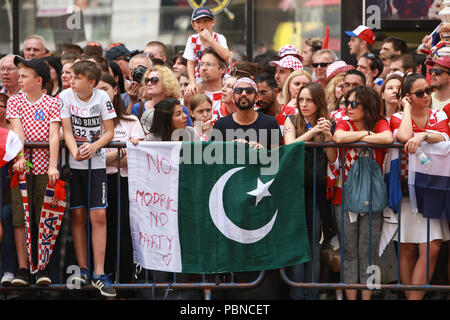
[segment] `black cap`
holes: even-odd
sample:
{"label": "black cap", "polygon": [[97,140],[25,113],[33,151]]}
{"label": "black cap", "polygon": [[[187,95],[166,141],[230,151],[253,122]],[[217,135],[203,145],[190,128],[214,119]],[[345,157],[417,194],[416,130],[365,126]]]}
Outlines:
{"label": "black cap", "polygon": [[26,60],[23,58],[19,56],[15,56],[14,60],[14,64],[19,67],[19,63],[21,63],[26,66],[35,70],[38,75],[38,76],[42,77],[43,81],[43,85],[50,81],[50,69],[47,63],[42,59],[34,59]]}
{"label": "black cap", "polygon": [[113,47],[106,52],[105,58],[108,60],[114,60],[120,57],[127,56],[132,56],[136,54],[140,50],[135,50],[131,51],[127,49],[124,45],[119,45],[114,47]]}

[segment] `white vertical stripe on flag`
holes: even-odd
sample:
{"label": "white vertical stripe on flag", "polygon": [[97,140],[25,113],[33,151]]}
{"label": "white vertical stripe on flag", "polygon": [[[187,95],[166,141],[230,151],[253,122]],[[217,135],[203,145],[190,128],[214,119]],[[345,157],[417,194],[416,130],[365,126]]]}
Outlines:
{"label": "white vertical stripe on flag", "polygon": [[180,244],[178,229],[178,188],[179,166],[179,155],[181,147],[181,142],[140,142],[137,146],[127,143],[128,168],[129,172],[130,222],[133,245],[133,256],[134,262],[139,264],[146,269],[174,272],[181,272],[182,268]]}

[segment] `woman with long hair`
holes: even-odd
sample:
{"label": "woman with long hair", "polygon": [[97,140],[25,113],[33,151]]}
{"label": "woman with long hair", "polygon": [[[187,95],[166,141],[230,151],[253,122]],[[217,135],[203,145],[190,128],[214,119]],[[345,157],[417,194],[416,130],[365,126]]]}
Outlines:
{"label": "woman with long hair", "polygon": [[[349,91],[345,97],[345,103],[349,120],[340,120],[337,124],[333,139],[337,143],[365,142],[375,144],[390,144],[394,141],[388,122],[381,116],[381,102],[377,93],[374,89],[364,86],[360,86]],[[368,277],[367,270],[369,253],[375,260],[378,250],[378,244],[380,239],[383,217],[381,212],[372,212],[372,252],[369,252],[368,240],[369,238],[370,214],[360,214],[356,216],[345,209],[343,217],[344,228],[343,233],[344,243],[342,243],[344,254],[345,267],[343,271],[344,283],[366,283]],[[348,173],[359,155],[359,148],[347,148],[344,155],[345,165],[339,169],[343,171],[344,183],[347,179]],[[333,203],[337,205],[337,213],[341,212],[342,198],[342,186],[338,185]],[[373,154],[381,170],[384,158],[385,149],[375,148]],[[346,289],[346,296],[348,300],[357,300],[357,289]],[[363,300],[370,300],[372,292],[368,290],[362,290],[361,295]],[[338,176],[343,176],[341,171]],[[341,226],[341,220],[337,225]]]}
{"label": "woman with long hair", "polygon": [[[292,280],[299,282],[318,282],[320,270],[320,250],[321,226],[328,241],[330,230],[328,226],[334,222],[331,209],[331,203],[327,196],[327,169],[328,165],[335,162],[337,155],[336,148],[325,148],[316,150],[316,156],[314,160],[314,150],[307,148],[305,156],[305,167],[312,170],[305,171],[305,195],[306,219],[309,238],[314,257],[312,261],[287,268],[287,272]],[[301,141],[313,141],[317,142],[326,141],[332,141],[333,125],[329,118],[324,89],[318,83],[308,83],[300,88],[297,97],[297,105],[298,113],[287,117],[285,122],[284,133],[285,145]],[[291,288],[291,295],[292,299],[317,299],[318,289]],[[314,174],[316,178],[316,198],[314,198]],[[316,212],[312,212],[315,201]],[[316,165],[316,171],[311,169]]]}
{"label": "woman with long hair", "polygon": [[308,83],[313,82],[311,74],[305,70],[296,70],[289,75],[285,82],[283,86],[282,91],[283,104],[295,108],[297,103],[297,95],[300,88]]}
{"label": "woman with long hair", "polygon": [[[132,243],[129,218],[128,177],[126,148],[106,148],[106,163],[108,199],[113,199],[108,203],[107,214],[107,242],[105,258],[105,268],[107,273],[114,273],[118,266],[116,266],[116,254],[117,246],[120,245],[120,283],[127,283],[133,281],[133,268]],[[140,122],[136,117],[127,113],[124,109],[123,104],[118,85],[113,76],[106,72],[102,72],[97,88],[105,91],[110,98],[117,116],[114,120],[114,137],[113,141],[122,142],[126,142],[132,139],[144,139],[144,134]],[[117,232],[118,208],[116,199],[120,198],[120,240],[120,244],[117,244]],[[118,178],[120,181],[120,195],[118,193]],[[120,154],[120,163],[118,163],[119,159]]]}
{"label": "woman with long hair", "polygon": [[193,128],[187,126],[187,117],[183,110],[179,100],[174,98],[167,98],[157,103],[154,107],[154,112],[153,121],[148,133],[145,137],[144,141],[175,141],[184,140],[197,141],[199,140]]}
{"label": "woman with long hair", "polygon": [[[416,154],[418,148],[423,142],[432,143],[438,143],[442,141],[448,141],[450,133],[447,116],[444,111],[431,109],[431,91],[424,76],[414,73],[404,77],[401,87],[401,101],[404,111],[393,114],[390,119],[391,128],[397,141],[405,143],[404,152],[408,154]],[[403,198],[401,204],[400,243],[400,275],[402,284],[422,285],[426,283],[427,275],[427,239],[428,219],[423,217],[421,213],[414,213],[410,206],[408,188],[403,188]],[[430,219],[429,234],[429,280],[433,275],[441,243],[450,239],[450,234],[447,221],[436,219]],[[405,294],[408,300],[422,300],[426,291],[412,291],[406,290]],[[403,185],[407,184],[409,172],[402,172],[401,177]],[[408,157],[402,157],[402,166],[408,167]],[[425,193],[423,202],[434,201],[427,198]],[[399,236],[395,235],[393,239],[397,240]]]}
{"label": "woman with long hair", "polygon": [[401,108],[401,103],[399,94],[403,78],[400,74],[392,73],[386,79],[381,87],[381,94],[380,94],[382,102],[382,115],[389,121],[390,117],[395,113],[399,112]]}

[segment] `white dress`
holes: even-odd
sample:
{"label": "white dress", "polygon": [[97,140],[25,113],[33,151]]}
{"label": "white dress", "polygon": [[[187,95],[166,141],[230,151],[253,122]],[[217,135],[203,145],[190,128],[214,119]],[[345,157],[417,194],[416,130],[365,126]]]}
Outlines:
{"label": "white dress", "polygon": [[[427,243],[427,218],[424,218],[421,213],[414,214],[411,209],[409,197],[404,197],[401,202],[401,217],[400,225],[401,223],[400,243]],[[444,241],[450,240],[450,232],[447,220],[434,219],[430,219],[430,232],[429,241],[440,239]],[[396,233],[393,239],[394,241],[398,241],[398,234]]]}

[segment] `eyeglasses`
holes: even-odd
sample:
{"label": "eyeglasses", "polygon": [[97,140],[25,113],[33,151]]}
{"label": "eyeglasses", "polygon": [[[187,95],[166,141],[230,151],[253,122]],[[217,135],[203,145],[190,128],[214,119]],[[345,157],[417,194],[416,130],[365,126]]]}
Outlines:
{"label": "eyeglasses", "polygon": [[157,77],[152,77],[150,78],[145,78],[144,82],[146,86],[147,85],[149,84],[147,83],[152,83],[150,84],[155,85],[159,82],[159,78]]}
{"label": "eyeglasses", "polygon": [[432,92],[432,89],[428,87],[426,89],[415,92],[411,92],[410,94],[414,94],[419,98],[423,98],[425,93],[429,96]]}
{"label": "eyeglasses", "polygon": [[313,68],[317,68],[319,66],[323,68],[324,68],[331,64],[331,62],[325,62],[323,63],[312,63]]}
{"label": "eyeglasses", "polygon": [[360,105],[362,105],[362,103],[357,101],[351,101],[345,100],[344,103],[345,107],[348,108],[350,107],[351,109],[355,109]]}
{"label": "eyeglasses", "polygon": [[237,94],[241,94],[245,91],[248,94],[254,94],[256,92],[255,88],[251,87],[238,87],[233,89],[233,93]]}
{"label": "eyeglasses", "polygon": [[200,68],[206,66],[204,67],[210,68],[214,67],[216,64],[208,62],[204,63],[203,62],[199,62],[199,64],[198,64]]}
{"label": "eyeglasses", "polygon": [[450,74],[450,72],[446,70],[443,69],[433,68],[429,70],[430,75],[434,73],[438,76],[442,75],[444,72],[448,74]]}
{"label": "eyeglasses", "polygon": [[18,69],[17,67],[3,67],[1,68],[0,69],[0,73],[4,72],[8,73],[12,73],[11,72]]}

